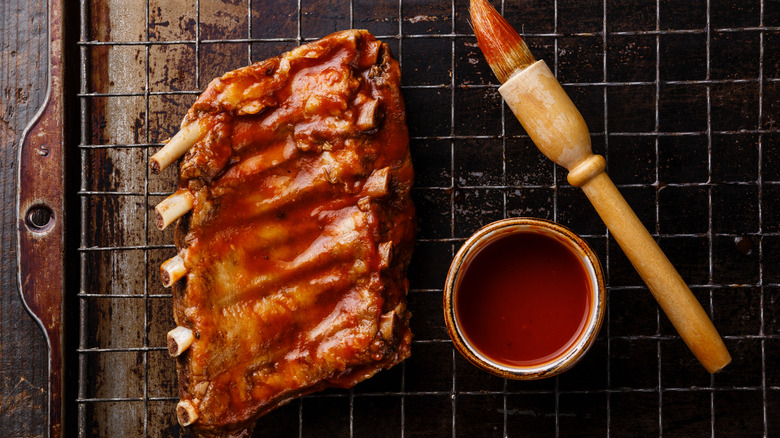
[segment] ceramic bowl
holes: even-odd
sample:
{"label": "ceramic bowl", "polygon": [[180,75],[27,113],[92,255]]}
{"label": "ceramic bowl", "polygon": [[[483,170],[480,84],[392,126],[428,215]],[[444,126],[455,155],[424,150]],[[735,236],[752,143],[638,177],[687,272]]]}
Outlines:
{"label": "ceramic bowl", "polygon": [[[532,380],[554,376],[574,366],[586,353],[596,339],[604,318],[606,306],[606,294],[603,271],[598,258],[588,244],[580,237],[564,226],[544,219],[528,218],[511,218],[494,222],[483,227],[468,239],[460,249],[451,264],[444,288],[444,309],[446,325],[455,346],[462,355],[476,366],[497,376],[519,380]],[[475,255],[488,244],[498,239],[514,233],[535,233],[556,239],[562,243],[578,257],[584,266],[589,284],[590,297],[586,320],[573,343],[556,356],[539,363],[528,365],[508,365],[492,359],[481,353],[465,336],[459,323],[455,305],[462,275]]]}

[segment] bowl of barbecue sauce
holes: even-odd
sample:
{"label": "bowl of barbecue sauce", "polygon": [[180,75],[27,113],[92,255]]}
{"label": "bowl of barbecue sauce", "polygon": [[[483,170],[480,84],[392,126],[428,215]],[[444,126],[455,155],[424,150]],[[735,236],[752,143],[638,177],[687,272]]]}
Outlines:
{"label": "bowl of barbecue sauce", "polygon": [[492,223],[482,228],[467,240],[455,256],[447,276],[444,292],[445,319],[450,336],[459,352],[476,366],[493,374],[510,379],[531,380],[554,376],[570,368],[582,358],[595,340],[604,318],[606,299],[603,271],[597,256],[584,240],[562,225],[542,219],[528,218],[511,218]]}

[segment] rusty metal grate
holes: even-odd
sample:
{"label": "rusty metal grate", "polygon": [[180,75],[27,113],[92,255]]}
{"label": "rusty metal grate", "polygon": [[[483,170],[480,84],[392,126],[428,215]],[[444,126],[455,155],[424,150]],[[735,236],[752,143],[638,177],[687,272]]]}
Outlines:
{"label": "rusty metal grate", "polygon": [[[771,414],[780,410],[780,211],[780,110],[780,63],[775,52],[780,41],[780,5],[775,1],[557,0],[496,2],[512,24],[523,27],[534,55],[547,60],[589,123],[595,151],[607,157],[610,175],[715,320],[735,360],[721,375],[706,375],[683,345],[581,193],[565,183],[565,175],[538,153],[499,97],[497,84],[479,52],[467,20],[467,0],[313,0],[309,1],[213,0],[124,2],[119,0],[81,1],[80,55],[81,166],[80,205],[80,290],[67,296],[79,303],[77,423],[79,436],[182,436],[173,412],[177,397],[174,362],[166,356],[164,335],[173,325],[170,293],[159,284],[157,266],[175,252],[170,230],[163,233],[150,226],[152,207],[175,189],[177,168],[155,177],[148,172],[148,158],[177,128],[184,113],[211,78],[346,27],[365,27],[390,44],[401,65],[417,180],[414,194],[421,225],[410,275],[414,357],[349,391],[330,390],[300,399],[262,418],[255,436],[657,436],[756,436],[780,433],[780,422]],[[529,383],[502,380],[476,371],[452,349],[441,313],[441,287],[452,255],[469,234],[491,220],[520,215],[542,217],[563,223],[588,239],[604,263],[609,289],[608,314],[599,340],[583,362],[558,378]]]}

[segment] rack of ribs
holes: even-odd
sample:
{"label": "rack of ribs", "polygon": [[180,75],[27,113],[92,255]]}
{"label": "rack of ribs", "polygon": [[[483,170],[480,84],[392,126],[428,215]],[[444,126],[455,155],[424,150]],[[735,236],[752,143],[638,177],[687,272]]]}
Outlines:
{"label": "rack of ribs", "polygon": [[362,29],[342,31],[215,79],[189,110],[177,135],[151,159],[152,172],[159,172],[181,156],[179,190],[155,208],[158,228],[175,222],[176,256],[162,264],[163,283],[173,286],[174,317],[177,327],[168,334],[169,353],[176,357],[180,400],[177,406],[178,421],[199,436],[249,437],[255,421],[267,412],[298,397],[328,387],[348,388],[410,356],[409,312],[406,307],[407,273],[414,241],[415,219],[410,193],[413,177],[398,65],[387,46]]}

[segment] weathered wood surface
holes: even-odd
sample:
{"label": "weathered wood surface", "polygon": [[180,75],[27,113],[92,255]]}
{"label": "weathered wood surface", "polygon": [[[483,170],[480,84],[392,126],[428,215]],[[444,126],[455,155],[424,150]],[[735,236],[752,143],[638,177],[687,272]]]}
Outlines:
{"label": "weathered wood surface", "polygon": [[0,85],[2,89],[0,96],[0,231],[0,430],[5,437],[32,437],[45,435],[46,413],[47,350],[42,332],[25,310],[18,295],[15,220],[17,146],[24,128],[44,101],[47,80],[46,1],[4,0],[0,3]]}

